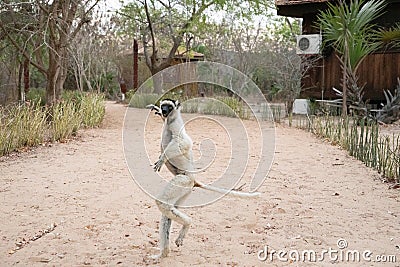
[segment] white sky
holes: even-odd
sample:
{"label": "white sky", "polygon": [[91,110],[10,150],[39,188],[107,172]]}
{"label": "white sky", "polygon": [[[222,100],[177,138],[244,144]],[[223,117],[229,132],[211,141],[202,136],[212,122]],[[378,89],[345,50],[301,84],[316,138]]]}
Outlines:
{"label": "white sky", "polygon": [[[107,12],[113,12],[117,10],[122,7],[123,4],[126,4],[133,1],[131,0],[103,0],[99,5],[101,10],[103,10]],[[264,27],[271,22],[265,17],[267,16],[258,16],[254,18],[254,26],[258,26],[259,22],[261,22],[261,27]],[[225,12],[221,11],[221,14],[210,14],[210,19],[214,19],[214,20],[218,21],[218,19],[222,19],[224,17],[224,13]],[[276,15],[276,11],[272,11],[273,17]]]}

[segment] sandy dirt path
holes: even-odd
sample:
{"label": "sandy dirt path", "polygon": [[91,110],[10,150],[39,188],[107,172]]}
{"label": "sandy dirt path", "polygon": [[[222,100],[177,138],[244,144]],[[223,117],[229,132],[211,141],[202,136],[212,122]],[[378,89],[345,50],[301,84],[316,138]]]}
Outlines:
{"label": "sandy dirt path", "polygon": [[[268,178],[260,189],[262,196],[258,199],[238,199],[226,197],[215,203],[199,208],[183,209],[193,218],[193,224],[183,246],[178,248],[171,241],[171,252],[169,257],[156,264],[158,266],[386,266],[400,266],[400,224],[399,190],[388,189],[388,185],[381,182],[378,174],[347,155],[347,153],[316,138],[304,131],[278,126],[275,159]],[[155,265],[147,256],[156,253],[158,238],[158,223],[160,214],[152,199],[133,182],[124,160],[121,131],[125,108],[119,104],[107,103],[107,113],[102,128],[81,131],[78,138],[67,143],[61,143],[6,157],[0,158],[0,266],[102,266],[132,266]],[[326,254],[322,262],[295,262],[296,250],[300,255],[307,250],[314,250],[320,259],[323,250],[339,250],[337,254]],[[361,261],[348,263],[340,257],[350,251],[360,251]],[[158,143],[161,126],[154,128],[154,159],[158,157]],[[391,254],[396,257],[397,263],[379,263],[375,261],[379,255],[387,256],[386,261],[392,261]],[[269,254],[266,261],[260,261],[257,254],[267,246]],[[340,251],[336,242],[343,238],[347,243],[347,247]],[[180,226],[173,224],[171,235],[173,241],[177,235]],[[368,249],[371,262],[364,261],[362,253]],[[138,109],[137,116],[147,116],[147,111]],[[278,259],[278,253],[271,254],[272,250],[289,253],[280,255],[283,259]],[[209,135],[213,130],[212,125],[208,125],[204,128]]]}

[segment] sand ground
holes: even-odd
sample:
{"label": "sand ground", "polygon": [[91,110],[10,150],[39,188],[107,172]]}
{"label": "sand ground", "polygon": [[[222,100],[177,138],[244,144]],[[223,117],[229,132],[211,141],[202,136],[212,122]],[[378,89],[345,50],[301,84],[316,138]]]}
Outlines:
{"label": "sand ground", "polygon": [[[303,131],[278,125],[276,129],[276,144],[275,159],[268,178],[259,190],[263,194],[257,199],[240,199],[225,197],[215,203],[199,208],[183,209],[194,221],[183,246],[178,248],[171,241],[171,252],[169,257],[157,263],[150,261],[147,256],[157,252],[159,212],[152,198],[142,191],[133,180],[125,163],[122,142],[122,125],[125,107],[109,102],[105,120],[101,128],[81,131],[77,138],[68,142],[42,146],[27,152],[19,153],[0,159],[0,266],[101,266],[141,266],[146,265],[169,266],[393,266],[400,266],[400,210],[398,189],[389,189],[389,185],[381,181],[379,174],[349,156],[345,152]],[[300,255],[307,250],[315,250],[319,259],[326,249],[323,261],[295,261],[297,251]],[[161,126],[153,129],[151,153],[157,158]],[[346,255],[350,251],[358,251],[361,256],[360,262],[346,262]],[[259,251],[267,247],[269,254],[265,261],[258,260]],[[211,125],[200,125],[207,135],[217,130]],[[171,235],[172,241],[177,235],[180,226],[173,224]],[[341,245],[347,242],[347,247],[341,250],[337,246],[338,239],[343,239]],[[222,159],[230,153],[223,148],[218,150]],[[137,110],[137,116],[147,116],[147,110]],[[397,263],[383,263],[376,260],[393,261],[395,256]],[[197,135],[190,126],[187,131],[191,135]],[[274,251],[288,252],[279,256],[277,252],[270,254]]]}

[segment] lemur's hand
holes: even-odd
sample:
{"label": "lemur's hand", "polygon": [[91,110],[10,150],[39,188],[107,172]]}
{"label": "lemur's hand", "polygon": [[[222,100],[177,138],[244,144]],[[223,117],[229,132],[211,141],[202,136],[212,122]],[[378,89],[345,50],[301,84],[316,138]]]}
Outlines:
{"label": "lemur's hand", "polygon": [[147,109],[151,109],[151,111],[155,110],[156,111],[155,114],[161,116],[162,116],[162,114],[160,109],[161,108],[153,104],[150,104],[146,106]]}
{"label": "lemur's hand", "polygon": [[156,106],[154,104],[150,104],[145,107],[148,109],[154,110]]}
{"label": "lemur's hand", "polygon": [[159,160],[154,163],[154,167],[153,168],[155,172],[160,171],[161,168],[164,163],[164,161],[161,155],[159,159]]}

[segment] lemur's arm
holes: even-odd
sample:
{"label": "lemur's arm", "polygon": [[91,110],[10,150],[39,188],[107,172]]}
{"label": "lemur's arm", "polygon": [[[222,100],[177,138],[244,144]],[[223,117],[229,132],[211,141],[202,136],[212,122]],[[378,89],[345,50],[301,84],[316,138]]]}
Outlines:
{"label": "lemur's arm", "polygon": [[191,168],[190,159],[185,156],[190,148],[190,144],[187,144],[183,142],[179,144],[176,140],[173,139],[167,146],[161,154],[158,161],[154,163],[154,170],[159,172],[163,164],[167,161],[168,161],[173,165],[182,170],[190,171]]}
{"label": "lemur's arm", "polygon": [[151,111],[155,110],[156,111],[155,114],[160,116],[161,118],[162,116],[162,115],[160,107],[157,106],[153,104],[148,105],[146,107],[147,109],[151,109]]}

